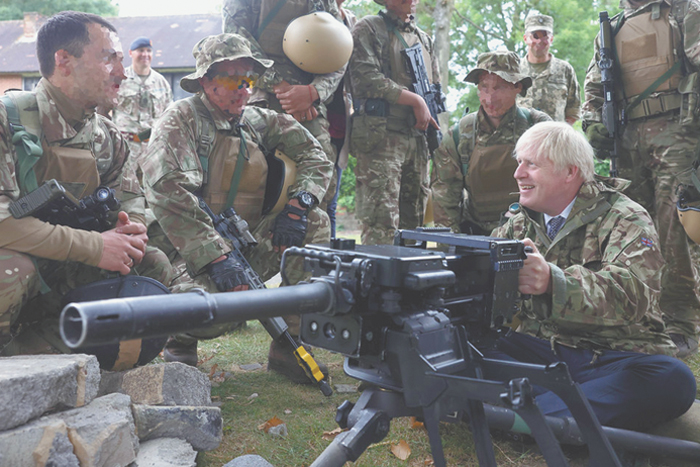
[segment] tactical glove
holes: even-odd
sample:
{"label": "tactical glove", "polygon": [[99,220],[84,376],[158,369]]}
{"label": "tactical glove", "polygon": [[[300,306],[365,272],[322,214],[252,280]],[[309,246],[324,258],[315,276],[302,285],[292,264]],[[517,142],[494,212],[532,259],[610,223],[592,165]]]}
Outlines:
{"label": "tactical glove", "polygon": [[214,263],[209,263],[206,267],[209,275],[220,292],[228,292],[239,286],[248,286],[249,282],[244,272],[244,269],[240,262],[229,255],[225,260]]}
{"label": "tactical glove", "polygon": [[287,204],[281,212],[277,215],[272,231],[273,235],[272,242],[273,246],[284,247],[298,246],[299,247],[303,246],[303,242],[306,235],[308,226],[307,211]]}
{"label": "tactical glove", "polygon": [[606,127],[603,123],[591,123],[586,130],[586,135],[591,146],[598,151],[597,157],[604,158],[614,149],[614,139],[609,134]]}

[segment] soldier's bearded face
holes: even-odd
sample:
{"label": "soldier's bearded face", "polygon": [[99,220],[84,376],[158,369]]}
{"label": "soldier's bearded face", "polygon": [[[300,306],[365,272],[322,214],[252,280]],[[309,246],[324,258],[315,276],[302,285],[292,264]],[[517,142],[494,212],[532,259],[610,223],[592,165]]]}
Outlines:
{"label": "soldier's bearded face", "polygon": [[71,74],[73,78],[74,94],[75,98],[80,100],[85,108],[93,108],[99,105],[108,108],[113,108],[116,104],[120,84],[125,78],[124,72],[122,47],[117,34],[95,23],[90,23],[88,27],[90,42],[85,46],[81,57],[71,57]]}
{"label": "soldier's bearded face", "polygon": [[522,88],[519,82],[515,85],[505,80],[496,74],[483,72],[479,78],[479,82],[477,86],[480,103],[489,117],[496,118],[502,117],[509,109],[515,105],[516,98]]}
{"label": "soldier's bearded face", "polygon": [[[253,65],[250,60],[241,59],[233,61],[226,61],[218,63],[211,68],[205,77],[200,80],[202,87],[210,102],[225,114],[231,118],[237,117],[241,115],[251,95],[250,83],[254,81]],[[235,82],[236,86],[231,85]]]}
{"label": "soldier's bearded face", "polygon": [[577,169],[569,168],[558,170],[550,159],[535,151],[519,151],[516,157],[518,165],[514,175],[519,188],[520,197],[519,201],[521,205],[535,211],[553,216],[559,215],[571,201],[581,184],[576,185],[576,190],[572,192],[573,187],[572,183],[576,183],[578,173]]}
{"label": "soldier's bearded face", "polygon": [[411,15],[415,15],[418,2],[418,0],[386,0],[385,4],[388,11],[393,13],[401,18],[406,17]]}

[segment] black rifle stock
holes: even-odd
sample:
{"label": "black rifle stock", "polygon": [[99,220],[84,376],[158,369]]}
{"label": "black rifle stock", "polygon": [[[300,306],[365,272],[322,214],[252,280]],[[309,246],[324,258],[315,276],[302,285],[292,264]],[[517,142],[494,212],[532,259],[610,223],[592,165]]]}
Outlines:
{"label": "black rifle stock", "polygon": [[[287,249],[282,257],[282,272],[290,255],[303,256],[312,275],[310,283],[274,289],[212,294],[200,291],[176,296],[135,298],[69,304],[61,315],[62,334],[69,345],[114,341],[154,335],[167,335],[212,324],[288,314],[302,314],[302,341],[346,356],[344,370],[348,375],[371,384],[354,404],[347,401],[338,408],[336,422],[345,429],[313,463],[313,467],[332,467],[356,460],[370,444],[380,441],[387,435],[392,417],[417,416],[425,422],[435,466],[446,466],[439,433],[439,421],[470,422],[480,466],[497,467],[487,426],[529,433],[535,438],[548,465],[559,467],[569,465],[556,438],[571,444],[587,444],[591,466],[621,466],[611,443],[648,454],[649,446],[668,446],[662,455],[700,460],[700,445],[621,430],[603,429],[577,383],[572,381],[565,364],[545,366],[484,358],[478,349],[496,339],[502,324],[510,321],[519,308],[518,273],[526,253],[520,241],[451,234],[440,230],[399,231],[395,246],[354,246],[354,242],[340,239],[329,244]],[[534,403],[532,385],[547,387],[567,404],[575,420],[545,418]],[[427,249],[434,241],[440,249]]]}
{"label": "black rifle stock", "polygon": [[[232,242],[233,250],[228,254],[235,258],[243,267],[246,278],[251,289],[258,290],[266,289],[265,285],[256,271],[252,268],[242,252],[247,248],[255,246],[257,241],[250,231],[247,221],[238,215],[233,208],[226,209],[220,215],[216,215],[201,197],[199,197],[199,205],[211,218],[215,228],[220,235]],[[278,316],[257,318],[273,339],[283,338],[290,344],[298,363],[304,370],[308,377],[315,381],[324,395],[328,396],[332,395],[332,390],[311,354],[290,335],[286,322]]]}
{"label": "black rifle stock", "polygon": [[[614,143],[613,149],[610,155],[611,162],[610,173],[611,177],[618,177],[617,160],[619,153],[619,140],[621,128],[624,123],[624,112],[620,112],[615,103],[615,59],[613,38],[611,25],[607,10],[599,13],[600,27],[600,46],[599,50],[600,60],[597,62],[601,73],[601,84],[603,88],[603,94],[602,121]],[[622,117],[618,121],[618,114]]]}
{"label": "black rifle stock", "polygon": [[109,218],[110,212],[118,211],[121,202],[115,197],[114,189],[102,186],[96,189],[93,194],[77,199],[58,182],[52,179],[45,182],[38,188],[21,198],[10,203],[9,210],[13,217],[18,218],[32,216],[55,225],[62,225],[83,230],[106,231],[113,227]]}
{"label": "black rifle stock", "polygon": [[[422,97],[426,103],[433,119],[438,123],[438,114],[446,111],[444,94],[439,83],[431,85],[428,75],[422,52],[422,47],[420,43],[416,44],[401,51],[405,61],[407,69],[412,79],[412,83],[413,91]],[[429,148],[431,155],[439,146],[442,139],[442,134],[440,130],[429,124],[426,134]]]}

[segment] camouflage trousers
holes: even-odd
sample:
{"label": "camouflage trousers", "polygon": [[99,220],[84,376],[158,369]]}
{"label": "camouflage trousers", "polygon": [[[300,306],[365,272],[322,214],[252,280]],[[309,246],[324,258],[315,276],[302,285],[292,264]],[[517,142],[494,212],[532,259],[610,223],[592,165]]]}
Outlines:
{"label": "camouflage trousers", "polygon": [[620,177],[631,180],[631,186],[625,193],[648,210],[654,221],[659,235],[661,251],[667,265],[663,273],[660,305],[669,333],[678,333],[696,338],[700,333],[700,299],[698,287],[698,265],[693,263],[692,258],[699,247],[688,238],[677,216],[675,190],[679,183],[690,183],[690,170],[698,148],[700,128],[680,126],[677,114],[637,120],[627,123],[622,138],[622,149],[618,164]]}
{"label": "camouflage trousers", "polygon": [[365,147],[360,151],[356,142],[357,135],[353,134],[353,155],[357,158],[356,174],[356,215],[362,226],[362,245],[392,244],[396,229],[412,229],[423,225],[424,208],[429,194],[428,165],[428,151],[426,138],[421,134],[412,130],[408,133],[386,131],[386,137],[376,143],[373,148]]}
{"label": "camouflage trousers", "polygon": [[[263,281],[269,280],[280,271],[281,253],[274,251],[272,243],[271,229],[273,228],[276,214],[271,214],[263,217],[259,223],[252,232],[259,244],[244,254],[246,258],[252,267],[259,275]],[[194,288],[199,288],[211,293],[217,293],[218,289],[205,270],[193,276],[187,270],[185,261],[162,233],[150,233],[161,229],[149,229],[149,235],[151,242],[157,245],[167,253],[175,270],[175,276],[170,290],[174,293],[188,292]],[[330,241],[330,222],[326,213],[317,206],[308,213],[308,230],[303,244],[326,243]],[[241,323],[230,323],[230,324],[191,334],[176,336],[177,340],[184,343],[196,339],[204,339],[215,338],[240,326]],[[305,272],[303,258],[297,256],[291,257],[286,266],[286,274],[290,284],[295,284],[310,277],[309,273]],[[298,316],[288,316],[284,318],[292,334],[298,335],[299,320]]]}
{"label": "camouflage trousers", "polygon": [[[310,121],[300,122],[316,139],[322,147],[325,154],[330,161],[335,164],[337,157],[337,152],[331,141],[329,130],[329,121],[324,117],[319,115],[318,117]],[[339,182],[336,171],[334,171],[328,188],[323,200],[319,200],[321,209],[325,211],[328,204],[333,199],[337,185]]]}
{"label": "camouflage trousers", "polygon": [[[69,261],[58,261],[43,259],[33,260],[31,256],[7,249],[0,249],[0,270],[2,274],[0,281],[0,352],[13,338],[19,324],[29,324],[48,321],[57,322],[61,309],[61,298],[68,292],[78,287],[107,278],[114,273],[81,263]],[[168,286],[173,277],[173,270],[167,258],[163,252],[149,245],[142,261],[132,272],[150,277]],[[51,290],[41,294],[41,279]]]}

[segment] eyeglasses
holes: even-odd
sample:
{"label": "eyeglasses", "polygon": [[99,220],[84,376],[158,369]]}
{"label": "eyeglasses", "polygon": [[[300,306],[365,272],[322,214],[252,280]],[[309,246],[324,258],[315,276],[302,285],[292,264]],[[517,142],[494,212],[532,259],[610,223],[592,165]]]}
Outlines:
{"label": "eyeglasses", "polygon": [[216,75],[211,79],[219,86],[221,86],[228,90],[234,90],[247,88],[251,88],[254,86],[257,79],[257,75],[246,76],[236,75],[231,76],[227,75]]}

